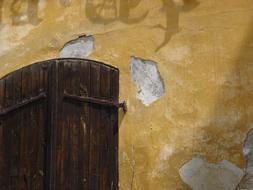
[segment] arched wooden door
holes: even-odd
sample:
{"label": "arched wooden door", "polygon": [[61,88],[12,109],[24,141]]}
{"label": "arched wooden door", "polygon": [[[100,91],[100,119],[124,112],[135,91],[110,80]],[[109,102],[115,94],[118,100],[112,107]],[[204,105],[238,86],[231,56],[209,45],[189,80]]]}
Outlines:
{"label": "arched wooden door", "polygon": [[115,68],[95,61],[79,59],[57,59],[34,64],[23,68],[8,75],[0,80],[0,190],[7,190],[114,190],[118,189],[118,109],[119,71]]}

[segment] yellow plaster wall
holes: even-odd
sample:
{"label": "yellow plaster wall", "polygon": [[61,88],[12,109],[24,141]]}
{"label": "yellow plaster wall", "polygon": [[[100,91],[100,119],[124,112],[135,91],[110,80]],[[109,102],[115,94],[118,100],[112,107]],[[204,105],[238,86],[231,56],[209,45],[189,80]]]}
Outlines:
{"label": "yellow plaster wall", "polygon": [[[1,11],[0,30],[0,76],[37,61],[59,57],[59,51],[65,43],[83,34],[95,36],[95,51],[87,58],[98,60],[118,67],[121,73],[120,80],[120,99],[128,101],[128,113],[120,116],[120,190],[184,190],[191,189],[181,180],[178,169],[195,155],[199,155],[213,164],[225,159],[242,168],[246,166],[241,150],[245,136],[253,119],[253,1],[249,0],[195,0],[136,0],[137,4],[132,1],[122,0],[95,0],[90,2],[95,4],[108,3],[101,11],[97,10],[100,16],[96,15],[96,11],[87,9],[87,0],[47,0],[31,1],[32,10],[39,10],[32,12],[27,10],[27,2],[23,0],[0,0]],[[130,64],[131,55],[157,62],[160,73],[164,80],[166,92],[163,96],[149,106],[145,106],[136,98],[137,90],[131,77]],[[111,7],[115,1],[115,10]]]}

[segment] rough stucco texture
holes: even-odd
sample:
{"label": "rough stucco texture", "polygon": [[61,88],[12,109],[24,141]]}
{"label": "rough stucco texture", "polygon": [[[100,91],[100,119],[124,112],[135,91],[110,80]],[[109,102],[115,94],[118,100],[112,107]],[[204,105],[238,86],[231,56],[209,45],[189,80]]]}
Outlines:
{"label": "rough stucco texture", "polygon": [[[64,56],[72,56],[85,57],[114,65],[120,69],[120,99],[128,101],[128,112],[124,114],[120,113],[119,123],[120,127],[119,163],[120,169],[120,190],[181,190],[198,189],[199,185],[208,186],[201,189],[215,189],[221,185],[225,185],[223,189],[233,189],[243,171],[243,177],[236,188],[241,189],[250,189],[253,183],[251,171],[251,147],[247,144],[253,120],[253,0],[137,0],[133,1],[121,0],[36,0],[32,1],[16,0],[1,0],[0,8],[0,76],[37,61]],[[214,176],[211,184],[206,177],[200,177],[199,171],[210,172]],[[234,181],[230,185],[215,175],[225,175]],[[190,172],[197,170],[193,178],[183,172],[186,165],[190,167]],[[197,157],[201,165],[197,166],[191,164]],[[142,67],[135,73],[131,64]],[[150,76],[155,77],[148,82],[142,79]],[[147,65],[151,67],[152,73],[147,69]]]}

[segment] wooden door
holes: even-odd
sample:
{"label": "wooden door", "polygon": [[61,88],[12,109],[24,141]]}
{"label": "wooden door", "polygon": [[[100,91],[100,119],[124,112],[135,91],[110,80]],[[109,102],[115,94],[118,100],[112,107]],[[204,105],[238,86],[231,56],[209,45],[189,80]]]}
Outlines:
{"label": "wooden door", "polygon": [[4,190],[29,190],[82,190],[118,190],[118,108],[119,72],[116,68],[94,61],[78,59],[57,59],[35,64],[28,66],[8,75],[0,80],[0,187]]}

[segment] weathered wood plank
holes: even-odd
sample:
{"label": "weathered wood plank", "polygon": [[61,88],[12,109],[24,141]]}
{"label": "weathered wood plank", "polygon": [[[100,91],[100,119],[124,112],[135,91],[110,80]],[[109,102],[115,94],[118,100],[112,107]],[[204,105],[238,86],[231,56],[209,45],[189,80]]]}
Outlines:
{"label": "weathered wood plank", "polygon": [[[7,160],[6,149],[5,134],[4,125],[5,127],[4,118],[2,117],[0,117],[0,185],[3,189],[7,189],[7,184],[6,184],[8,180],[7,177],[6,173],[8,172]],[[4,106],[5,104],[5,79],[1,79],[3,80],[0,80],[0,106],[1,110]]]}
{"label": "weathered wood plank", "polygon": [[[10,123],[6,126],[5,130],[10,130],[9,125],[10,125],[11,129],[11,147],[12,145],[10,163],[12,168],[13,176],[11,176],[11,188],[18,188],[19,184],[19,175],[18,175],[20,164],[20,159],[19,161],[20,153],[20,134],[22,117],[20,113],[17,111],[12,112],[8,117],[11,121],[12,119],[11,124]],[[22,71],[19,70],[19,71],[14,72],[16,73],[12,75],[12,95],[11,93],[12,98],[12,102],[11,106],[15,105],[16,104],[21,101],[22,101],[21,91],[22,87]]]}
{"label": "weathered wood plank", "polygon": [[[90,119],[89,123],[90,129],[90,153],[89,168],[89,189],[99,190],[99,184],[101,176],[99,172],[100,163],[99,162],[99,152],[100,138],[99,134],[100,122],[100,112],[101,106],[91,104],[90,107]],[[90,92],[90,96],[96,98],[100,98],[100,67],[97,63],[92,63],[90,66],[90,88],[91,86]]]}
{"label": "weathered wood plank", "polygon": [[[44,100],[41,101],[36,103],[31,106],[30,111],[31,120],[30,125],[30,132],[31,136],[30,139],[32,143],[31,142],[30,151],[30,162],[31,172],[29,177],[30,177],[29,181],[30,183],[29,185],[30,189],[35,190],[44,189],[44,179],[43,175],[44,171],[44,152],[45,146],[43,145],[44,143],[44,137],[45,125],[46,115],[43,115],[43,110],[45,109],[45,105],[46,105]],[[40,76],[41,70],[42,70],[41,65],[37,64],[31,66],[31,75],[32,97],[33,97],[39,94],[42,88],[42,84],[43,78],[42,80]]]}
{"label": "weathered wood plank", "polygon": [[[111,174],[110,160],[112,156],[110,153],[109,149],[110,133],[110,116],[111,108],[105,107],[102,106],[100,112],[101,115],[100,120],[100,124],[99,133],[96,135],[99,135],[101,139],[99,148],[99,161],[100,163],[99,172],[101,176],[99,189],[103,189],[104,190],[108,189],[109,186],[110,188],[110,172]],[[100,66],[100,97],[103,99],[110,100],[110,68],[106,66]]]}
{"label": "weathered wood plank", "polygon": [[[89,104],[85,103],[81,108],[81,115],[79,116],[80,122],[80,137],[79,141],[80,145],[79,150],[80,151],[79,158],[79,167],[80,165],[79,172],[79,181],[81,189],[88,189],[89,187],[89,138],[90,140],[89,133],[90,129],[89,122]],[[90,65],[87,61],[83,61],[82,63],[81,61],[80,76],[80,96],[89,96],[90,88]]]}
{"label": "weathered wood plank", "polygon": [[[110,128],[110,136],[109,134],[110,143],[109,143],[111,155],[111,162],[110,166],[111,170],[110,180],[111,184],[110,188],[113,190],[117,190],[118,188],[118,176],[119,178],[118,169],[118,135],[119,131],[118,126],[118,109],[114,108],[111,111],[111,123],[108,127]],[[111,101],[115,101],[118,102],[119,90],[119,74],[118,70],[115,69],[111,69],[110,77],[111,81],[110,87],[111,91],[110,90]]]}
{"label": "weathered wood plank", "polygon": [[[12,112],[12,113],[8,115],[5,119],[5,125],[4,129],[8,135],[7,134],[8,140],[6,137],[5,145],[8,146],[8,154],[7,152],[9,163],[9,187],[7,187],[11,189],[15,189],[18,187],[19,183],[19,178],[18,174],[19,170],[19,133],[20,129],[19,122],[20,121],[19,114],[16,112]],[[16,72],[15,74],[11,75],[6,78],[6,84],[5,88],[6,92],[6,107],[11,107],[16,104],[21,94],[20,91],[20,72]],[[10,144],[6,143],[6,141],[10,143]]]}

